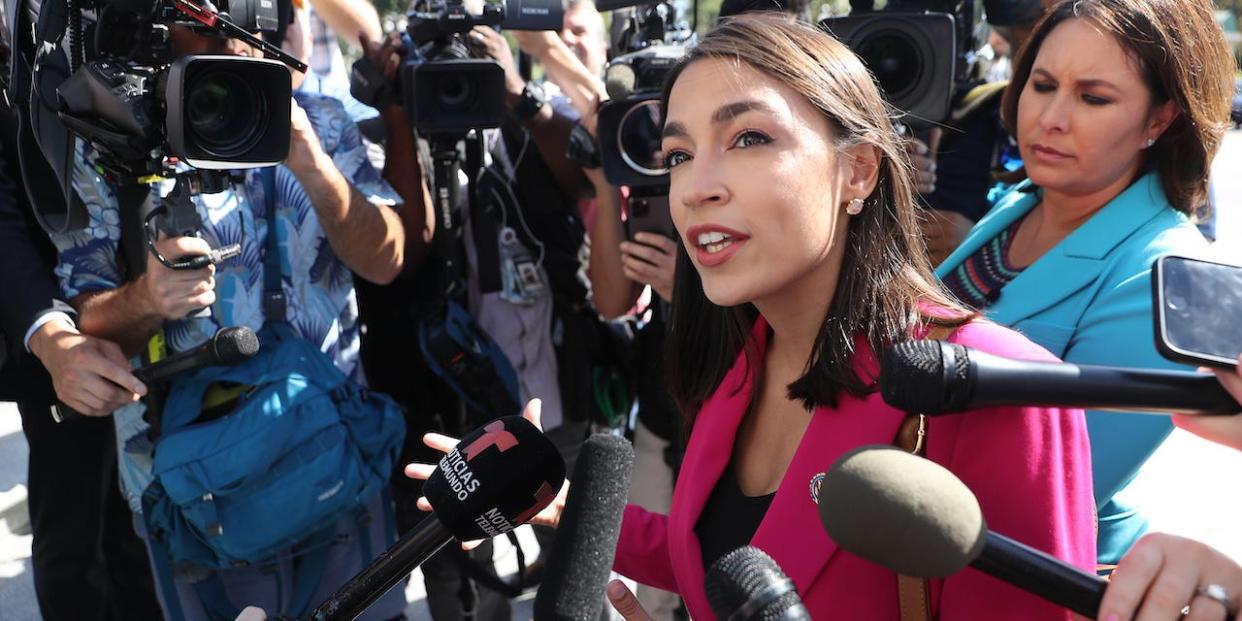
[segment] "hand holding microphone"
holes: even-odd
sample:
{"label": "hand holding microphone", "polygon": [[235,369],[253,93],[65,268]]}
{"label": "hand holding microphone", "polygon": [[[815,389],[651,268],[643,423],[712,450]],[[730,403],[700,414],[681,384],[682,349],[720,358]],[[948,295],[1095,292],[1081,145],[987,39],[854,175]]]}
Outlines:
{"label": "hand holding microphone", "polygon": [[[1198,417],[1175,414],[1172,418],[1175,425],[1210,441],[1242,451],[1242,416],[1222,417]],[[1242,403],[1242,356],[1234,369],[1215,369],[1214,373],[1222,386],[1236,401]],[[1242,406],[1237,412],[1242,413]]]}
{"label": "hand holding microphone", "polygon": [[454,538],[462,541],[489,538],[504,534],[523,524],[553,501],[566,478],[564,462],[555,446],[532,422],[516,415],[496,419],[469,433],[441,459],[437,467],[427,478],[423,490],[434,511],[314,610],[307,618],[313,621],[342,621],[356,618],[375,601]]}
{"label": "hand holding microphone", "polygon": [[[561,514],[565,507],[570,482],[565,481],[555,498],[545,507],[529,519],[530,524],[554,527],[559,525]],[[445,453],[451,452],[459,443],[458,439],[435,433],[424,434],[423,443],[432,449]],[[427,480],[436,469],[436,464],[412,463],[405,467],[404,472],[407,477],[418,480]],[[522,417],[542,431],[540,420],[541,410],[541,400],[536,398],[529,401],[523,411]],[[432,505],[425,496],[417,500],[417,507],[423,511],[433,511]],[[472,549],[481,543],[482,539],[463,540],[462,548],[467,550]]]}

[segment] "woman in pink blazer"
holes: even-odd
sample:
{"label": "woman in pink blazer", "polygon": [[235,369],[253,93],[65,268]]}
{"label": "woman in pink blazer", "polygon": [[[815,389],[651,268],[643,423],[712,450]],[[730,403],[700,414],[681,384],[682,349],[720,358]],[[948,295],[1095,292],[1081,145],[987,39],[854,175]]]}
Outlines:
{"label": "woman in pink blazer", "polygon": [[[695,621],[713,619],[704,590],[705,567],[727,552],[749,543],[767,551],[791,578],[815,619],[898,620],[896,574],[837,549],[820,524],[812,480],[841,454],[860,445],[893,442],[905,413],[884,405],[876,391],[876,351],[892,343],[924,336],[932,326],[955,328],[950,340],[1001,355],[1046,360],[1053,357],[1013,331],[972,317],[941,288],[931,271],[919,233],[909,163],[876,85],[857,57],[830,35],[777,15],[746,15],[726,22],[704,38],[669,77],[664,95],[663,155],[670,172],[670,210],[681,239],[668,343],[670,391],[688,418],[689,440],[668,516],[627,507],[614,568],[638,581],[680,593]],[[1087,569],[1093,567],[1095,548],[1089,448],[1081,410],[999,408],[931,420],[926,455],[958,475],[977,495],[990,528]],[[997,619],[1070,619],[1069,613],[970,569],[930,584],[931,612],[942,621]],[[556,502],[535,520],[554,525],[559,510]]]}

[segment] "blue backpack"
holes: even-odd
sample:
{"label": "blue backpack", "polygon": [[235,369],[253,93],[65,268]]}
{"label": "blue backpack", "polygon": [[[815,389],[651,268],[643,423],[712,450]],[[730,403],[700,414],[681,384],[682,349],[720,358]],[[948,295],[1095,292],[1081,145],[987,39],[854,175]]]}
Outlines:
{"label": "blue backpack", "polygon": [[[143,493],[143,512],[149,532],[161,542],[172,563],[226,569],[269,560],[279,551],[305,540],[383,490],[398,456],[405,431],[402,412],[390,398],[364,389],[351,382],[307,340],[296,337],[285,322],[268,322],[259,333],[261,348],[257,356],[235,367],[210,367],[174,381],[163,410],[162,435],[156,440],[153,467],[154,482]],[[209,386],[219,383],[247,386],[227,415],[204,422],[198,421]]]}
{"label": "blue backpack", "polygon": [[[403,412],[390,397],[369,391],[351,381],[308,340],[298,337],[285,319],[285,301],[281,286],[280,257],[275,221],[273,169],[263,171],[269,224],[264,267],[265,324],[259,332],[259,354],[235,367],[208,367],[172,379],[162,411],[152,467],[154,479],[142,495],[143,515],[154,557],[162,575],[176,569],[202,577],[193,585],[211,617],[231,620],[237,613],[229,604],[218,575],[203,569],[220,570],[270,562],[286,547],[305,555],[292,599],[294,608],[305,608],[327,562],[337,520],[351,512],[364,513],[366,502],[385,490],[405,436]],[[224,387],[231,397],[223,404],[214,404],[216,389]]]}

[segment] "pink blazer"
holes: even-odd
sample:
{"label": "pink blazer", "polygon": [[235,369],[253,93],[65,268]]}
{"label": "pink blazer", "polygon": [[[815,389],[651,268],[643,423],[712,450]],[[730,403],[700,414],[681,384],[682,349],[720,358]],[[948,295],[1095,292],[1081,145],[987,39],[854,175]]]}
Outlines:
{"label": "pink blazer", "polygon": [[[988,527],[1085,569],[1095,568],[1094,508],[1089,447],[1083,414],[1080,410],[1007,407],[930,419],[926,456],[951,470],[978,496]],[[822,527],[809,488],[813,475],[824,471],[845,451],[864,444],[891,444],[906,413],[890,408],[875,392],[863,400],[844,395],[836,408],[818,407],[752,543],[770,555],[793,581],[813,619],[897,620],[899,616],[895,573],[838,549]],[[713,396],[704,404],[691,434],[668,516],[652,513],[632,505],[626,508],[615,563],[615,570],[642,583],[682,594],[691,617],[699,621],[713,619],[704,588],[705,569],[694,529],[703,507],[728,462],[738,426],[751,399],[752,379],[742,354]],[[942,621],[999,619],[1071,619],[1066,611],[970,568],[930,585],[933,612]],[[1000,355],[1035,360],[1056,360],[1015,331],[977,320],[958,329],[950,341]],[[856,358],[860,367],[878,376],[874,354],[864,345]],[[760,318],[752,335],[761,354],[766,344],[766,325]]]}

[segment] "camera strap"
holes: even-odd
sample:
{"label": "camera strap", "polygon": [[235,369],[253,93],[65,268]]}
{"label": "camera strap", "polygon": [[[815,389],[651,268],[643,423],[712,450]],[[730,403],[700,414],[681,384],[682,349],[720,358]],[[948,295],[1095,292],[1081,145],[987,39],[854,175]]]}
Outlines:
{"label": "camera strap", "polygon": [[265,218],[267,222],[267,232],[263,262],[264,274],[264,284],[262,310],[266,321],[285,321],[287,307],[282,285],[281,258],[279,244],[279,234],[276,216],[276,166],[262,168],[260,175],[262,180],[265,203]]}

